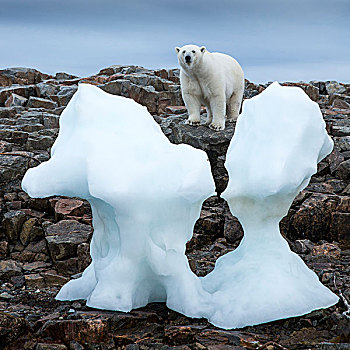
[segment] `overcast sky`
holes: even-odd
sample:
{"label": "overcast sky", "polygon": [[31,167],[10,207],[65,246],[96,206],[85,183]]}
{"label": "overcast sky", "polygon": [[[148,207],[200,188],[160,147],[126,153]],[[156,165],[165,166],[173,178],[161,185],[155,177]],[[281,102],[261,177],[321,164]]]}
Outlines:
{"label": "overcast sky", "polygon": [[150,68],[172,68],[178,66],[174,47],[192,43],[206,46],[208,50],[228,53],[240,62],[248,79],[255,82],[265,82],[274,80],[285,81],[334,80],[350,82],[350,0],[153,0],[0,0],[0,68],[19,66],[32,67],[48,73],[63,71],[81,76],[91,75],[112,64],[135,64]]}

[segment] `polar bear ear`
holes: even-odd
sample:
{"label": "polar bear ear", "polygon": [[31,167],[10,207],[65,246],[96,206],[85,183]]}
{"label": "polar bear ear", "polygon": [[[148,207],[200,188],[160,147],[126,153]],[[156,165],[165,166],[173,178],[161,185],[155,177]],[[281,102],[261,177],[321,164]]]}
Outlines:
{"label": "polar bear ear", "polygon": [[203,45],[200,49],[200,50],[203,54],[206,50],[206,47],[204,46]]}
{"label": "polar bear ear", "polygon": [[180,48],[178,47],[176,47],[175,50],[178,54],[180,52]]}

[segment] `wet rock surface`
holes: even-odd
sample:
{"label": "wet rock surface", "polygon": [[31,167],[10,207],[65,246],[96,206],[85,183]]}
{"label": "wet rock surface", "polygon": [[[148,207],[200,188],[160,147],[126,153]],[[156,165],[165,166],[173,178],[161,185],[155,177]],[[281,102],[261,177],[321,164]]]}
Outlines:
{"label": "wet rock surface", "polygon": [[[129,313],[96,310],[86,307],[85,301],[59,302],[53,299],[62,285],[79,275],[90,264],[89,245],[92,234],[92,218],[89,203],[78,198],[53,197],[46,199],[31,199],[19,186],[26,170],[48,159],[51,147],[57,137],[60,115],[76,90],[79,82],[94,84],[111,93],[132,98],[147,107],[172,143],[187,143],[206,152],[210,162],[218,194],[226,188],[228,177],[224,166],[226,150],[234,132],[235,123],[227,125],[224,131],[214,132],[204,125],[194,127],[183,124],[187,117],[180,91],[178,70],[149,70],[142,67],[116,65],[104,69],[94,76],[81,78],[63,72],[52,76],[28,68],[9,68],[0,72],[0,349],[129,349],[212,349],[348,349],[350,337],[349,305],[350,301],[350,152],[350,85],[336,82],[284,83],[288,85],[299,86],[321,107],[329,132],[335,143],[334,151],[319,166],[308,187],[297,196],[288,214],[281,222],[281,231],[291,246],[317,274],[322,282],[340,297],[340,303],[326,310],[319,310],[303,316],[237,330],[221,330],[200,319],[191,319],[166,308],[163,303],[155,303]],[[205,201],[191,241],[187,245],[187,255],[192,269],[198,276],[204,276],[213,269],[217,258],[237,247],[243,235],[241,226],[236,218],[231,215],[226,202],[215,195]],[[259,85],[246,81],[245,98],[251,98],[264,90],[269,84]],[[201,123],[205,123],[206,113],[203,108]]]}

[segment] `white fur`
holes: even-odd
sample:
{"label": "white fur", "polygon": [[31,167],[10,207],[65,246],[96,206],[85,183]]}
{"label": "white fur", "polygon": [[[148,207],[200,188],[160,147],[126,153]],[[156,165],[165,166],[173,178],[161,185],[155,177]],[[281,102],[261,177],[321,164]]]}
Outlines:
{"label": "white fur", "polygon": [[[244,75],[242,69],[236,60],[225,54],[208,52],[205,47],[199,47],[195,45],[186,45],[180,48],[176,46],[176,51],[181,68],[180,77],[182,96],[188,111],[189,117],[186,123],[192,125],[200,125],[200,109],[201,105],[206,106],[208,118],[206,123],[211,129],[218,130],[223,130],[225,127],[225,115],[227,115],[227,120],[232,121],[237,119],[239,113],[244,91]],[[185,56],[190,56],[189,62],[186,62]]]}

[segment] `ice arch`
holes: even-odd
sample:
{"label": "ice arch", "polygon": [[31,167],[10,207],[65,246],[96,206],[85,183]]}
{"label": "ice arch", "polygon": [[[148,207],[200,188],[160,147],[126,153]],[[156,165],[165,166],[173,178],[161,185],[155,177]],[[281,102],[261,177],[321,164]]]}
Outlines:
{"label": "ice arch", "polygon": [[296,194],[305,187],[317,168],[317,163],[331,151],[333,144],[326,132],[321,112],[300,88],[282,87],[275,82],[261,94],[245,102],[227,155],[226,164],[229,174],[229,185],[223,196],[228,201],[232,213],[238,217],[244,227],[245,235],[239,248],[219,259],[213,272],[201,280],[191,272],[185,254],[185,244],[190,238],[203,201],[214,193],[214,184],[206,154],[187,145],[172,145],[145,108],[129,99],[108,94],[93,85],[81,84],[60,118],[60,131],[51,153],[51,159],[26,173],[22,183],[23,188],[31,197],[45,197],[54,195],[75,196],[87,199],[92,206],[94,231],[91,247],[92,262],[79,279],[71,281],[64,286],[56,297],[60,300],[86,299],[89,306],[104,309],[128,311],[154,301],[165,301],[169,307],[188,316],[208,318],[210,322],[223,328],[236,328],[299,315],[335,304],[339,298],[319,282],[317,277],[289,247],[280,234],[278,224],[289,208]]}

